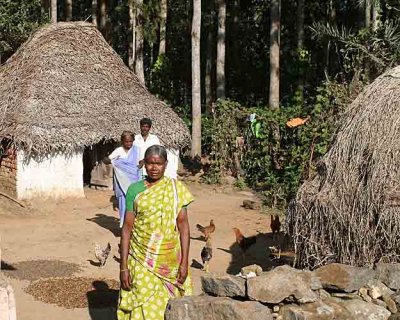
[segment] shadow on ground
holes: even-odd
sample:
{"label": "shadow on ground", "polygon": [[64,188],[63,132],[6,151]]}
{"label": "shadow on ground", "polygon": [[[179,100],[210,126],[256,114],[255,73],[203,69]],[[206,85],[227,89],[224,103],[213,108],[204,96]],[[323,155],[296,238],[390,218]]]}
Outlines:
{"label": "shadow on ground", "polygon": [[103,281],[94,281],[93,286],[94,290],[87,292],[87,299],[88,303],[89,313],[91,320],[112,320],[116,319],[116,311],[118,300],[119,291],[114,289],[109,288],[108,284]]}
{"label": "shadow on ground", "polygon": [[121,229],[119,226],[119,219],[116,217],[103,214],[97,214],[92,218],[88,218],[87,221],[89,221],[93,222],[97,224],[101,227],[106,229],[113,233],[114,237],[120,237],[121,233]]}
{"label": "shadow on ground", "polygon": [[272,237],[272,233],[260,233],[256,235],[256,243],[248,249],[243,257],[240,247],[234,242],[228,249],[222,248],[217,248],[217,250],[221,250],[231,254],[231,260],[226,272],[233,275],[240,273],[241,269],[245,266],[256,264],[262,267],[263,271],[268,271],[275,267],[279,264],[270,258],[269,255],[270,252],[269,247],[278,245],[277,241],[274,241]]}

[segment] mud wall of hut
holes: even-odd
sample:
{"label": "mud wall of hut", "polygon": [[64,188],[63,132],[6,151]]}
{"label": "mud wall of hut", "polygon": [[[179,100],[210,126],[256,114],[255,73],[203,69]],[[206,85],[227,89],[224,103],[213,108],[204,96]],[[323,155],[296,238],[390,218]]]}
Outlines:
{"label": "mud wall of hut", "polygon": [[37,197],[52,198],[84,197],[83,182],[83,150],[79,150],[68,154],[60,153],[43,156],[39,158],[31,156],[27,157],[22,150],[17,152],[17,193],[19,199],[29,199]]}
{"label": "mud wall of hut", "polygon": [[4,193],[13,197],[17,197],[17,154],[15,149],[10,148],[6,149],[2,149],[2,153],[0,156],[0,191]]}

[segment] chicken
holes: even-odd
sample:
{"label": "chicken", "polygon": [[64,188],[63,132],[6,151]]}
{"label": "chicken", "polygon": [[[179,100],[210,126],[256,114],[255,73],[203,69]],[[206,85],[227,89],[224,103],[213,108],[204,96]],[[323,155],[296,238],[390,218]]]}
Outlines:
{"label": "chicken", "polygon": [[100,268],[104,266],[109,255],[111,251],[111,246],[109,242],[106,247],[104,249],[98,244],[95,245],[95,257],[99,260],[100,264]]}
{"label": "chicken", "polygon": [[208,236],[206,243],[201,252],[201,257],[203,264],[203,268],[202,270],[206,272],[209,272],[208,266],[209,268],[209,262],[211,261],[213,254],[212,245],[211,236]]}
{"label": "chicken", "polygon": [[310,116],[305,117],[307,118],[301,119],[303,118],[297,118],[291,119],[285,124],[290,128],[292,128],[303,125],[310,119]]}
{"label": "chicken", "polygon": [[241,250],[243,255],[243,259],[245,258],[245,254],[248,249],[253,245],[256,243],[256,236],[246,237],[242,234],[242,232],[237,228],[233,228],[234,234],[235,232],[236,242],[239,246]]}
{"label": "chicken", "polygon": [[215,225],[213,220],[211,218],[210,223],[208,226],[203,226],[199,224],[196,225],[197,229],[203,234],[206,240],[207,240],[211,233],[213,233],[215,230]]}
{"label": "chicken", "polygon": [[281,227],[281,223],[279,219],[279,216],[275,215],[271,215],[271,221],[270,226],[272,231],[273,239],[275,238],[275,234],[277,236],[279,236],[280,229]]}

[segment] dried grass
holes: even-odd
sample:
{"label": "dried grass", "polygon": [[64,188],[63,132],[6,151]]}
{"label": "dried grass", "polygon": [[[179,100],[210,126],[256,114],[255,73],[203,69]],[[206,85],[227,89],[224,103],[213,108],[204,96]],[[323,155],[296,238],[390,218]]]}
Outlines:
{"label": "dried grass", "polygon": [[158,135],[163,143],[169,147],[182,147],[188,144],[190,137],[187,127],[174,111],[151,94],[140,83],[137,78],[126,66],[117,54],[108,44],[94,25],[82,22],[71,22],[45,26],[34,33],[0,69],[0,140],[4,138],[11,139],[18,146],[26,150],[44,153],[52,151],[68,151],[97,143],[103,139],[119,140],[122,130],[139,130],[139,122],[142,117],[149,117],[154,121],[153,132]]}
{"label": "dried grass", "polygon": [[91,308],[99,309],[103,308],[116,307],[118,298],[119,283],[114,280],[74,277],[76,278],[41,279],[31,283],[25,290],[28,293],[38,300],[47,303],[70,309],[75,308]]}
{"label": "dried grass", "polygon": [[331,149],[317,166],[318,175],[304,183],[288,210],[287,225],[288,231],[293,237],[299,266],[313,268],[332,262],[337,262],[360,266],[373,266],[377,261],[400,262],[400,89],[400,67],[396,67],[378,78],[362,92],[350,106],[347,112]]}

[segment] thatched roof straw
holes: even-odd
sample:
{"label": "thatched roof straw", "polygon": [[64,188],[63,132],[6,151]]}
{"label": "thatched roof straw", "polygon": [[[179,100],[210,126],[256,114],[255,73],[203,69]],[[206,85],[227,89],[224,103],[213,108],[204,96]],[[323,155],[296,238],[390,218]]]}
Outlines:
{"label": "thatched roof straw", "polygon": [[29,151],[44,152],[59,150],[68,151],[97,143],[103,139],[119,140],[121,132],[125,130],[139,131],[139,120],[147,116],[153,120],[153,132],[158,135],[163,143],[169,147],[181,147],[188,144],[190,137],[186,126],[173,110],[147,91],[140,83],[136,76],[128,69],[118,55],[108,44],[94,25],[82,22],[72,22],[45,26],[34,33],[0,69],[0,139],[5,138],[11,139],[16,145]]}
{"label": "thatched roof straw", "polygon": [[293,236],[300,266],[313,268],[332,262],[338,262],[361,266],[372,266],[379,261],[390,262],[400,262],[400,89],[400,65],[382,75],[366,88],[350,106],[345,115],[341,126],[331,149],[319,164],[316,176],[303,184],[288,211],[288,229]]}

